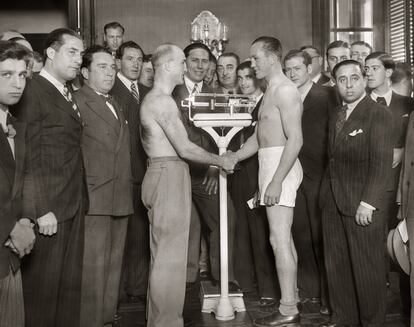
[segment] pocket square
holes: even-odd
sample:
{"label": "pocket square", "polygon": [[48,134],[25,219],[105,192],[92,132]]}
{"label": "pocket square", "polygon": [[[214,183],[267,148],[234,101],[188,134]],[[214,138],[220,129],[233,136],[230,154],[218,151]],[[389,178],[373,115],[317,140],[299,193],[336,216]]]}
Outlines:
{"label": "pocket square", "polygon": [[358,134],[363,133],[363,130],[361,129],[357,129],[359,130],[354,130],[353,132],[349,133],[349,136],[356,136]]}
{"label": "pocket square", "polygon": [[409,114],[405,114],[401,117],[404,118],[408,118],[409,116]]}

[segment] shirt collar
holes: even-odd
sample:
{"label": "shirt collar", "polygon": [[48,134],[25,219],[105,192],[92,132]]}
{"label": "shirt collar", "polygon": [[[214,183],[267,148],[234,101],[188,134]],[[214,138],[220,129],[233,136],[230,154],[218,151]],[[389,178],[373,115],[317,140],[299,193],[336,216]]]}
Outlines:
{"label": "shirt collar", "polygon": [[302,100],[302,102],[304,102],[306,97],[308,94],[314,83],[312,82],[313,83],[309,83],[309,84],[305,89],[300,92],[300,96]]}
{"label": "shirt collar", "polygon": [[6,126],[7,116],[9,112],[8,110],[6,111],[0,109],[0,124],[3,128],[3,130],[7,130],[7,124]]}
{"label": "shirt collar", "polygon": [[313,77],[315,78],[312,78],[312,82],[317,83],[321,76],[321,73],[318,73],[318,74]]}
{"label": "shirt collar", "polygon": [[194,88],[194,85],[197,84],[197,93],[201,93],[201,92],[203,85],[203,81],[198,82],[194,82],[185,75],[184,74],[184,78],[185,84],[189,93],[190,94],[191,94]]}
{"label": "shirt collar", "polygon": [[64,87],[65,85],[59,81],[53,76],[44,68],[43,67],[39,74],[41,76],[48,80],[51,84],[55,86],[62,95],[64,95]]}
{"label": "shirt collar", "polygon": [[362,96],[358,99],[355,101],[351,103],[346,103],[344,102],[341,104],[346,105],[348,106],[347,111],[348,117],[350,114],[355,108],[362,100],[366,95],[366,92],[364,92]]}
{"label": "shirt collar", "polygon": [[130,80],[126,77],[120,72],[118,72],[117,75],[118,77],[121,81],[127,88],[130,92],[131,90],[131,84],[133,83],[137,89],[138,91],[138,87],[137,80],[133,81]]}
{"label": "shirt collar", "polygon": [[387,104],[387,106],[389,106],[391,101],[392,95],[392,90],[391,88],[383,95],[379,95],[372,91],[370,97],[376,102],[378,97],[382,97],[386,99],[385,100]]}

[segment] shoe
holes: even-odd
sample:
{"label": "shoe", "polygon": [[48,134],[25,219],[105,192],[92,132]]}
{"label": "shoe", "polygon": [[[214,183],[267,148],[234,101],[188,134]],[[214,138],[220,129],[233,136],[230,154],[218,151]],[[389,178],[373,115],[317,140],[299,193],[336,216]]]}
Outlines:
{"label": "shoe", "polygon": [[329,307],[325,306],[326,305],[321,305],[320,310],[321,311],[319,311],[321,315],[330,316],[332,313]]}
{"label": "shoe", "polygon": [[138,296],[132,295],[128,295],[127,298],[127,303],[142,304],[146,304],[146,295],[136,295]]}
{"label": "shoe", "polygon": [[242,290],[238,284],[234,281],[230,281],[228,284],[228,287],[229,293],[241,293],[242,291]]}
{"label": "shoe", "polygon": [[118,312],[116,312],[113,318],[114,322],[117,322],[121,320],[122,319],[122,315]]}
{"label": "shoe", "polygon": [[266,316],[262,318],[258,318],[254,320],[254,326],[261,327],[289,326],[298,325],[299,325],[300,319],[300,315],[298,314],[286,316],[281,314],[279,311],[276,312],[268,316]]}
{"label": "shoe", "polygon": [[271,313],[275,311],[275,308],[278,302],[279,301],[274,298],[265,298],[261,297],[259,301],[259,311],[269,313]]}
{"label": "shoe", "polygon": [[203,271],[205,270],[199,272],[199,276],[200,280],[209,280],[211,279],[210,275],[208,271]]}

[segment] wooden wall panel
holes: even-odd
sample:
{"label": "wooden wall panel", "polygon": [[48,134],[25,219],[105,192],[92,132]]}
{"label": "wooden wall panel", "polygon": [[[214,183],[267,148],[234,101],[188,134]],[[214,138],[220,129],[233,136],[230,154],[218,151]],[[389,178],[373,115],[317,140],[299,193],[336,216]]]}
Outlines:
{"label": "wooden wall panel", "polygon": [[251,42],[257,37],[264,35],[276,36],[281,40],[285,54],[287,50],[306,44],[312,43],[312,2],[308,0],[175,0],[95,0],[95,43],[101,43],[103,39],[103,26],[110,21],[119,21],[126,29],[126,40],[133,40],[139,43],[147,54],[153,51],[158,45],[165,42],[172,42],[184,48],[189,42],[190,34],[190,22],[203,10],[210,10],[222,21],[229,25],[230,33],[229,32],[230,42],[226,49],[238,53],[242,59],[248,56]]}

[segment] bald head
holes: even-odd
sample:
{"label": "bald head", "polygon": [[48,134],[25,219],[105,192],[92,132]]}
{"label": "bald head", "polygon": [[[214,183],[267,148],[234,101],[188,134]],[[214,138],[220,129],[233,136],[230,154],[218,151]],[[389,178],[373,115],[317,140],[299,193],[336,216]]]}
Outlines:
{"label": "bald head", "polygon": [[173,44],[163,44],[159,46],[158,46],[154,53],[152,57],[152,63],[155,71],[156,70],[162,65],[174,59],[174,57],[180,54],[181,52],[184,57],[184,54],[182,50],[177,46]]}
{"label": "bald head", "polygon": [[163,44],[158,47],[155,51],[152,57],[152,63],[154,68],[155,74],[155,82],[156,82],[162,79],[168,83],[172,83],[174,85],[181,84],[183,83],[185,68],[185,62],[186,58],[182,49],[175,45],[171,44]]}

